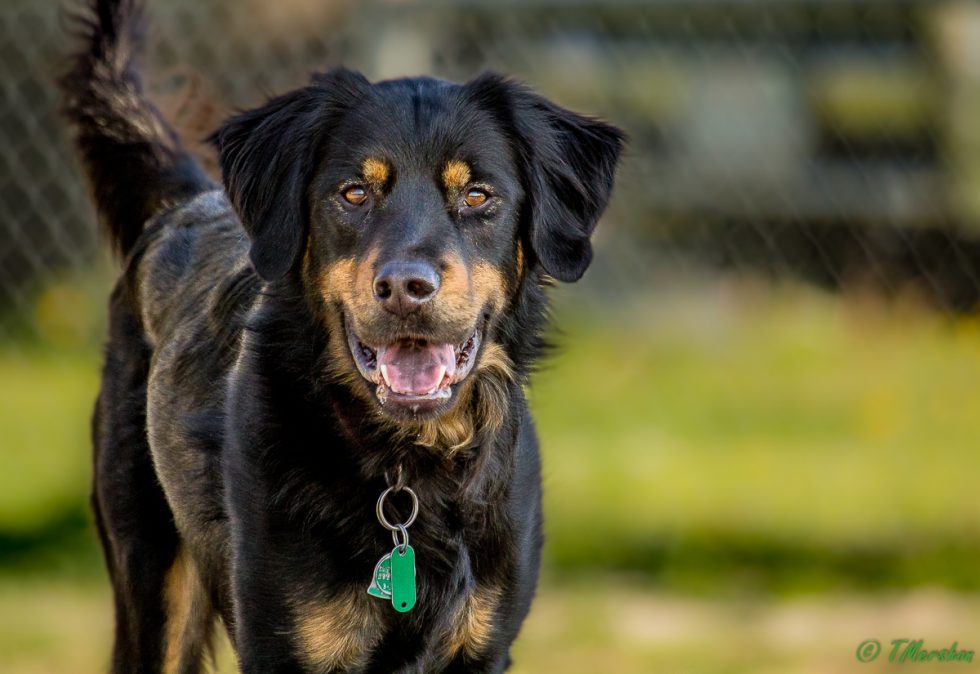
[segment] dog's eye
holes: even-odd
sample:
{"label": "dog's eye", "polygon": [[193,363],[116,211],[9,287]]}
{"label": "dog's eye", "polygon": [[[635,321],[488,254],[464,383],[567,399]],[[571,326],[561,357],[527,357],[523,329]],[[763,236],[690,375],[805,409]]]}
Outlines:
{"label": "dog's eye", "polygon": [[349,203],[353,205],[362,205],[367,199],[367,192],[362,186],[351,186],[344,191],[343,194],[344,199]]}
{"label": "dog's eye", "polygon": [[464,201],[467,206],[471,208],[475,208],[484,204],[489,197],[485,191],[478,189],[470,189],[464,197]]}

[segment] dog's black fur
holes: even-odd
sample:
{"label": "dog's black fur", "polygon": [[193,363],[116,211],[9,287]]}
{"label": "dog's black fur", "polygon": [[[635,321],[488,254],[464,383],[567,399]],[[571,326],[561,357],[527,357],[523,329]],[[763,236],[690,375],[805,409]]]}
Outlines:
{"label": "dog's black fur", "polygon": [[[93,503],[113,585],[117,617],[113,672],[199,672],[213,622],[220,617],[231,637],[243,672],[501,672],[535,591],[542,538],[538,447],[522,388],[541,349],[549,278],[576,281],[591,261],[590,235],[609,197],[624,135],[607,124],[569,112],[500,76],[486,75],[461,86],[425,77],[373,83],[343,68],[230,119],[212,137],[223,173],[224,191],[209,180],[144,94],[134,64],[139,42],[139,8],[130,0],[98,0],[82,22],[86,46],[61,84],[102,223],[126,263],[112,294],[103,382],[94,417],[95,470]],[[412,486],[422,506],[410,533],[418,568],[418,606],[401,614],[366,592],[376,561],[393,546],[374,516],[375,500],[388,484]],[[375,368],[384,348],[427,354],[451,353],[463,375],[432,393],[398,393]],[[391,295],[378,269],[405,270],[408,263],[436,288],[431,295]],[[408,499],[395,492],[388,518],[407,517]]]}

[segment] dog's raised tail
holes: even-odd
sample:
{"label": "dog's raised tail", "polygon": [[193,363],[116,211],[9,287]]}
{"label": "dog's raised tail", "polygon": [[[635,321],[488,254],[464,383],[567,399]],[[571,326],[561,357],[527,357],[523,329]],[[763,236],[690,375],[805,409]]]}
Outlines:
{"label": "dog's raised tail", "polygon": [[119,254],[125,256],[133,247],[148,219],[159,209],[182,201],[213,186],[197,162],[182,146],[177,135],[145,95],[137,66],[143,30],[142,7],[138,0],[92,0],[88,8],[72,17],[85,44],[73,59],[71,68],[59,81],[63,96],[63,110],[75,128],[75,139],[93,192],[101,223]]}

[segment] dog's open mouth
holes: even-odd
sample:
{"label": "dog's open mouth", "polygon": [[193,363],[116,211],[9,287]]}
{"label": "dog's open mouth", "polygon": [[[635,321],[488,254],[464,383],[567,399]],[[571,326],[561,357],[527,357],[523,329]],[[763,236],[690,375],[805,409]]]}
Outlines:
{"label": "dog's open mouth", "polygon": [[358,370],[364,378],[377,386],[376,394],[381,406],[392,405],[408,408],[414,413],[436,409],[452,397],[453,386],[463,381],[472,371],[482,338],[480,324],[461,344],[439,343],[420,338],[403,338],[386,345],[374,346],[364,343],[353,330],[349,321],[345,321],[349,346]]}

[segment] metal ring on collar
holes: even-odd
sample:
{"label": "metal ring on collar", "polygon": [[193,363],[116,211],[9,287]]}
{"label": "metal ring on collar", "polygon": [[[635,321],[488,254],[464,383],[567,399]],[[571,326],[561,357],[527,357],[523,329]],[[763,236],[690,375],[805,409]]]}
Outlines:
{"label": "metal ring on collar", "polygon": [[[409,536],[407,530],[404,525],[398,525],[396,529],[392,531],[393,544],[397,547],[399,555],[404,555],[409,542]],[[399,534],[401,534],[401,540],[399,540]]]}
{"label": "metal ring on collar", "polygon": [[418,514],[419,507],[417,495],[411,488],[403,487],[398,491],[404,491],[408,493],[412,500],[412,511],[408,520],[402,524],[396,525],[391,524],[386,518],[383,511],[384,502],[387,496],[397,488],[389,486],[380,496],[377,502],[376,511],[377,517],[380,523],[386,528],[391,531],[396,531],[401,527],[408,527],[414,522]]}

